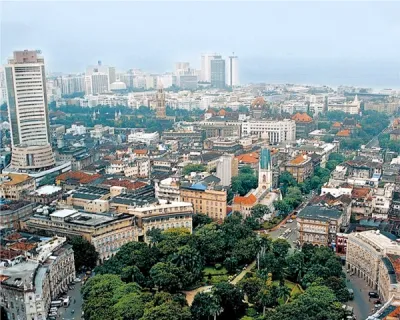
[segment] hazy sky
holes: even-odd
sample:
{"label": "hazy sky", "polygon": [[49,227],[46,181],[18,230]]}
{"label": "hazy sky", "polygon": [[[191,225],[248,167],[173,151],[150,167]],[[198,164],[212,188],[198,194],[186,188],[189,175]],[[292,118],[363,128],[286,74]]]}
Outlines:
{"label": "hazy sky", "polygon": [[1,6],[1,60],[3,64],[13,50],[26,48],[41,49],[46,60],[47,69],[52,71],[73,72],[83,71],[87,65],[102,60],[104,64],[115,65],[118,69],[139,68],[156,72],[172,70],[174,61],[190,61],[194,67],[200,67],[200,52],[215,51],[228,56],[233,50],[239,57],[242,70],[260,71],[265,63],[272,65],[272,61],[290,65],[296,61],[311,61],[311,65],[361,62],[370,63],[376,68],[396,69],[395,74],[400,75],[400,2],[314,2],[244,2],[204,2],[177,2],[89,1],[85,2],[69,1],[40,2],[36,1],[2,1]]}

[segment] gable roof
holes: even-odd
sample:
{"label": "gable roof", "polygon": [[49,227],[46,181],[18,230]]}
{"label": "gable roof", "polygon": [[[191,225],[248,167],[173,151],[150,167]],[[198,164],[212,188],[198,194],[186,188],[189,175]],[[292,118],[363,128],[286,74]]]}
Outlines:
{"label": "gable roof", "polygon": [[235,204],[248,205],[252,205],[256,203],[257,201],[257,199],[254,194],[250,194],[249,196],[235,196],[233,200],[234,205]]}

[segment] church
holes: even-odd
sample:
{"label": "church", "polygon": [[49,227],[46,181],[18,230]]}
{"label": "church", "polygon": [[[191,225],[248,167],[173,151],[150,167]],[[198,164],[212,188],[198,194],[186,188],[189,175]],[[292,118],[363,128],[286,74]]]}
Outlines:
{"label": "church", "polygon": [[266,147],[263,147],[260,152],[259,160],[258,173],[258,187],[249,191],[245,196],[234,196],[232,204],[232,211],[238,211],[242,213],[242,215],[246,217],[250,215],[251,211],[251,208],[257,204],[267,205],[273,213],[273,202],[281,199],[281,195],[279,190],[272,190],[273,175],[272,170],[272,162],[270,149]]}

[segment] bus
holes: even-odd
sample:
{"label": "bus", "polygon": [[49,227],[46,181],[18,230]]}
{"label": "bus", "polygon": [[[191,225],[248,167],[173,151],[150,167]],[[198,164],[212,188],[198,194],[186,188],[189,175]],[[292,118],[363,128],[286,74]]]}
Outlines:
{"label": "bus", "polygon": [[51,301],[51,307],[61,307],[63,305],[63,301],[59,300],[53,300],[55,301]]}
{"label": "bus", "polygon": [[63,303],[64,307],[68,307],[70,303],[70,298],[68,295],[63,301]]}

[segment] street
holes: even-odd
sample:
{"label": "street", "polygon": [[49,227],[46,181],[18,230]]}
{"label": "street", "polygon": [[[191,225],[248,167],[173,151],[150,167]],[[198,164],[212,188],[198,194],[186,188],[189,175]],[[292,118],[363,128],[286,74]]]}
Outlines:
{"label": "street", "polygon": [[[82,297],[80,291],[82,284],[81,282],[74,284],[74,289],[68,291],[67,295],[70,296],[71,302],[69,306],[67,308],[63,307],[59,308],[58,312],[59,318],[59,319],[66,320],[79,320],[83,319],[82,314],[82,306],[83,302]],[[75,299],[75,304],[74,302]]]}
{"label": "street", "polygon": [[346,283],[349,288],[353,289],[354,293],[354,299],[351,301],[349,301],[345,304],[352,306],[354,309],[354,314],[357,320],[365,320],[372,313],[371,311],[374,307],[374,302],[373,304],[374,299],[369,300],[368,292],[375,291],[369,287],[363,279],[355,275],[351,276],[346,272],[346,278],[351,280]]}
{"label": "street", "polygon": [[[274,231],[268,232],[268,233],[272,239],[276,239],[283,235],[284,238],[289,242],[293,249],[294,247],[295,249],[298,235],[297,234],[297,223],[295,218],[292,222],[288,222],[282,227]],[[283,234],[290,228],[291,231],[284,235]]]}

